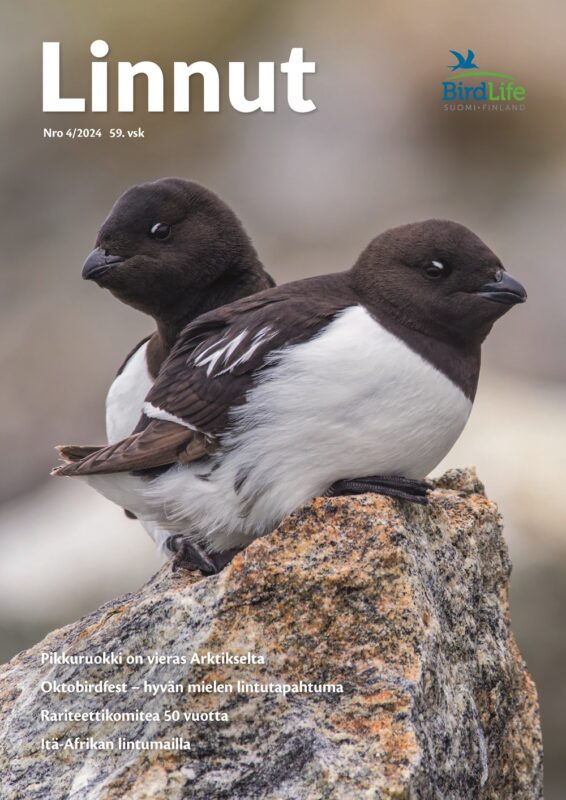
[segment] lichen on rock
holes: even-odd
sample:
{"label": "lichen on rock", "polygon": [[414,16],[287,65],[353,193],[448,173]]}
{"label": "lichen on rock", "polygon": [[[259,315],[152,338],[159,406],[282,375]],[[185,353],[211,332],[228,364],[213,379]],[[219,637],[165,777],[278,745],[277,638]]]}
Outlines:
{"label": "lichen on rock", "polygon": [[[78,622],[56,631],[0,669],[0,795],[3,800],[119,800],[284,800],[537,800],[542,797],[542,750],[536,691],[510,630],[508,591],[510,564],[498,513],[473,471],[452,471],[438,480],[428,507],[419,507],[373,495],[317,499],[284,521],[275,532],[253,543],[218,576],[204,579],[165,567],[140,591],[113,601]],[[42,742],[74,739],[190,742],[190,750],[41,750]],[[144,663],[104,665],[41,664],[41,653],[107,654],[144,655]],[[128,692],[101,695],[42,692],[42,682],[106,681],[128,683]],[[94,712],[106,710],[120,713],[141,710],[159,719],[148,721],[51,721],[53,712]],[[215,681],[218,686],[249,684],[284,686],[314,685],[315,691],[188,691],[188,687]],[[265,663],[206,663],[206,653],[261,656]],[[183,692],[150,694],[142,691],[143,683],[182,685]],[[226,715],[209,721],[184,721],[183,713]],[[169,656],[169,663],[148,664],[147,655]],[[165,718],[166,709],[179,712],[180,718]],[[204,663],[190,663],[195,652]]]}

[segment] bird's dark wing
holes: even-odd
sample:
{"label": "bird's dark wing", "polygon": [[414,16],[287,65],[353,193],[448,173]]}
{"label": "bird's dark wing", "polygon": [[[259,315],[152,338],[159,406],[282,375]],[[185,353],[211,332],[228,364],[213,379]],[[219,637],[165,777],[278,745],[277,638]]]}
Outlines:
{"label": "bird's dark wing", "polygon": [[122,441],[104,448],[81,461],[61,467],[54,474],[73,475],[149,469],[169,464],[197,460],[213,450],[216,438],[227,428],[230,410],[243,403],[256,375],[276,364],[281,349],[307,340],[326,325],[339,311],[358,301],[344,273],[320,279],[311,279],[268,290],[207,313],[188,325],[182,332],[146,398],[143,415],[134,433]]}
{"label": "bird's dark wing", "polygon": [[345,292],[333,297],[298,293],[293,285],[268,291],[209,313],[189,325],[182,333],[146,399],[147,404],[177,418],[199,430],[214,436],[224,429],[230,409],[242,403],[255,375],[274,364],[281,349],[306,340],[319,330],[342,309],[352,303],[351,295],[345,296]]}
{"label": "bird's dark wing", "polygon": [[472,63],[474,61],[475,57],[475,52],[470,49],[468,49],[467,58],[468,59],[466,59],[468,63]]}
{"label": "bird's dark wing", "polygon": [[141,470],[151,467],[158,467],[176,463],[186,463],[203,457],[209,450],[210,444],[204,435],[174,423],[160,420],[152,420],[143,432],[133,434],[118,442],[104,447],[94,448],[84,448],[91,452],[79,461],[72,459],[81,449],[62,446],[58,449],[62,457],[69,462],[53,470],[51,474],[61,476],[75,476]]}
{"label": "bird's dark wing", "polygon": [[459,62],[463,62],[464,60],[462,54],[457,51],[453,50],[448,51],[453,54]]}

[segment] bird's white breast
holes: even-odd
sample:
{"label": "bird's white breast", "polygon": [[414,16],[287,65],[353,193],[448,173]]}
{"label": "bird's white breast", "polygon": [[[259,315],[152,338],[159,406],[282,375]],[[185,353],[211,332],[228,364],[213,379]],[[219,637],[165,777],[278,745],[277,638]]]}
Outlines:
{"label": "bird's white breast", "polygon": [[127,362],[122,371],[113,382],[108,393],[106,401],[106,425],[107,437],[109,444],[118,441],[131,433],[139,421],[142,411],[143,402],[153,383],[147,364],[146,355],[148,343],[146,342],[137,349]]}
{"label": "bird's white breast", "polygon": [[277,486],[289,497],[299,497],[307,486],[312,495],[324,490],[338,478],[396,474],[411,478],[423,478],[441,461],[459,436],[468,418],[472,404],[460,388],[399,338],[388,331],[361,306],[347,308],[314,339],[284,350],[277,365],[265,372],[260,382],[248,395],[248,402],[237,412],[241,427],[232,438],[239,444],[232,457],[240,460],[237,469],[240,475],[249,474],[250,493],[257,493],[258,486]]}

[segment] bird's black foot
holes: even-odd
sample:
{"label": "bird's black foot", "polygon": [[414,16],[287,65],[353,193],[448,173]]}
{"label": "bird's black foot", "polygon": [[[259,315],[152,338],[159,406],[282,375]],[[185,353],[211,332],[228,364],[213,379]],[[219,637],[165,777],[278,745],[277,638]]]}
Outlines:
{"label": "bird's black foot", "polygon": [[167,539],[166,546],[169,551],[174,554],[172,565],[172,570],[184,569],[190,571],[200,571],[205,575],[210,575],[214,574],[218,571],[211,557],[200,547],[181,534],[171,536]]}
{"label": "bird's black foot", "polygon": [[368,493],[375,493],[424,505],[428,502],[427,495],[432,486],[429,482],[405,478],[398,476],[368,476],[368,477],[340,480],[334,483],[327,492],[326,496],[338,496]]}
{"label": "bird's black foot", "polygon": [[169,551],[175,554],[172,563],[172,570],[184,569],[190,571],[200,571],[205,575],[211,575],[216,574],[224,568],[241,549],[236,548],[220,553],[209,554],[202,548],[181,534],[171,536],[167,539],[166,546]]}

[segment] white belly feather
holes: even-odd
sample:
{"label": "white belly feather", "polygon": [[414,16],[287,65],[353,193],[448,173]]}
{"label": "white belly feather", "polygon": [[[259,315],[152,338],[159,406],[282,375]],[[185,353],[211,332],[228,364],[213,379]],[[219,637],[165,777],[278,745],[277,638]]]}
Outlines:
{"label": "white belly feather", "polygon": [[[273,528],[284,516],[327,489],[338,478],[397,474],[412,478],[423,478],[441,461],[459,436],[471,411],[471,401],[443,374],[380,325],[360,306],[346,309],[318,337],[287,349],[274,369],[265,371],[260,381],[249,394],[247,404],[236,411],[235,424],[225,443],[234,446],[220,454],[218,467],[204,480],[198,476],[207,471],[202,463],[175,468],[143,486],[143,506],[152,505],[156,516],[193,536],[216,551],[243,544]],[[247,476],[239,492],[233,487],[243,476]]]}
{"label": "white belly feather", "polygon": [[120,375],[116,377],[109,390],[106,401],[106,428],[108,443],[114,443],[128,436],[136,426],[141,416],[143,403],[146,396],[153,384],[153,380],[148,370],[146,359],[147,341],[129,358]]}
{"label": "white belly feather", "polygon": [[[146,396],[153,384],[153,380],[147,367],[146,354],[148,343],[146,342],[134,352],[112,384],[106,397],[106,429],[108,443],[114,443],[128,436],[135,428],[141,416],[143,404]],[[155,514],[155,509],[147,507],[143,500],[144,482],[138,477],[127,475],[121,475],[119,481],[112,475],[88,476],[87,482],[108,499],[129,510],[134,510],[140,522],[161,549],[170,532],[162,530],[152,519]]]}

